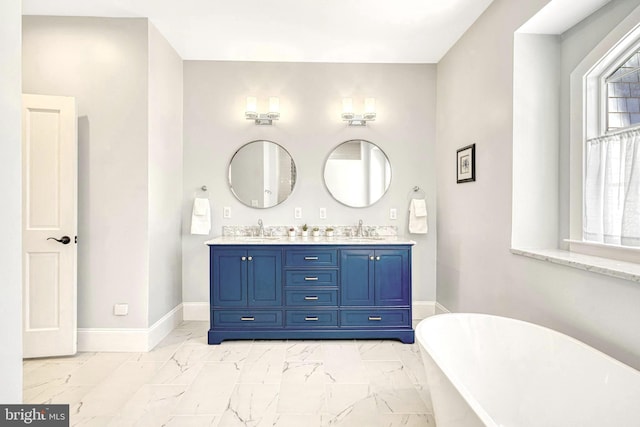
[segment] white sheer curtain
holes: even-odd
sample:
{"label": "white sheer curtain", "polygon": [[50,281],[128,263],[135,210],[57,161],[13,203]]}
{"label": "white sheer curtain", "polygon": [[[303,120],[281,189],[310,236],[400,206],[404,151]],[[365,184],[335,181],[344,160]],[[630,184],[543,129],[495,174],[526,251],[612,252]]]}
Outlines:
{"label": "white sheer curtain", "polygon": [[584,240],[624,246],[640,246],[640,130],[632,130],[592,139],[587,142],[587,156],[585,182],[585,205],[583,225],[584,229]]}

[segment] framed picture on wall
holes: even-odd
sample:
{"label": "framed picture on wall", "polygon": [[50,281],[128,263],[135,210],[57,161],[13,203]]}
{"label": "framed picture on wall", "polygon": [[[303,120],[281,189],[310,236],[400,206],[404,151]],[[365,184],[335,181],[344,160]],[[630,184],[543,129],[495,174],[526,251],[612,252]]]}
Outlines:
{"label": "framed picture on wall", "polygon": [[457,164],[457,183],[462,183],[475,181],[475,144],[472,144],[465,147],[458,149],[456,158]]}

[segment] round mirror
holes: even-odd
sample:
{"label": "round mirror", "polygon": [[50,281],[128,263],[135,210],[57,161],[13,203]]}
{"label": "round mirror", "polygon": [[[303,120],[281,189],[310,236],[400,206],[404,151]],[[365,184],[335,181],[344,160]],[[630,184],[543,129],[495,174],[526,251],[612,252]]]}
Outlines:
{"label": "round mirror", "polygon": [[246,144],[236,151],[229,164],[229,183],[232,193],[245,205],[256,208],[267,208],[275,206],[287,199],[294,189],[296,178],[296,167],[291,155],[280,145],[270,141],[258,140]]}
{"label": "round mirror", "polygon": [[391,181],[391,165],[385,153],[377,146],[369,141],[361,140],[350,140],[341,144],[332,151],[326,161],[324,169],[324,178],[325,184],[331,195],[342,204],[352,207],[366,207],[372,205],[382,198],[388,189]]}

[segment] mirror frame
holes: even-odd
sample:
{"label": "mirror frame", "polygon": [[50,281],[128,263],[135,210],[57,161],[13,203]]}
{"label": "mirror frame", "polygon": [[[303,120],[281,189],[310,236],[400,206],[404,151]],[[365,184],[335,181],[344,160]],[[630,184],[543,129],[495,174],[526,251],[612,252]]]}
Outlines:
{"label": "mirror frame", "polygon": [[[273,141],[262,139],[250,141],[240,146],[233,154],[228,162],[227,171],[227,181],[230,191],[239,202],[248,207],[255,209],[268,209],[279,205],[286,201],[293,193],[296,187],[298,175],[297,170],[297,165],[291,153],[281,145]],[[252,144],[257,142],[267,142],[273,144],[286,153],[291,160],[293,167],[293,171],[292,175],[294,179],[293,185],[290,193],[282,201],[270,206],[253,206],[241,199],[234,189],[231,174],[233,161],[237,154],[244,148],[251,144]]]}
{"label": "mirror frame", "polygon": [[[335,146],[328,154],[325,160],[322,171],[322,179],[324,186],[333,199],[344,206],[357,209],[367,208],[373,206],[383,199],[388,192],[393,179],[393,170],[390,158],[384,150],[378,145],[366,139],[357,138],[344,141]],[[353,206],[337,198],[327,184],[326,177],[326,169],[328,161],[337,148],[347,143],[356,141],[369,143],[375,147],[377,147],[384,156],[389,166],[389,184],[381,196],[375,201],[365,206]]]}

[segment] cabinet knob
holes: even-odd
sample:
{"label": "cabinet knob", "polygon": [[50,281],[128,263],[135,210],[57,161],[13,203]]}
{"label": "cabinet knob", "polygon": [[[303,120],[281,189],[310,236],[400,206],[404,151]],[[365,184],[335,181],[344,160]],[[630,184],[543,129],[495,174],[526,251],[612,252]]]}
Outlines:
{"label": "cabinet knob", "polygon": [[374,260],[374,256],[370,256],[369,259],[373,261]]}
{"label": "cabinet knob", "polygon": [[249,256],[248,259],[250,261],[252,261],[253,257],[252,259],[252,256]]}
{"label": "cabinet knob", "polygon": [[242,256],[241,259],[242,261],[246,261],[246,256]]}
{"label": "cabinet knob", "polygon": [[378,261],[382,258],[380,256],[376,256],[376,260]]}

